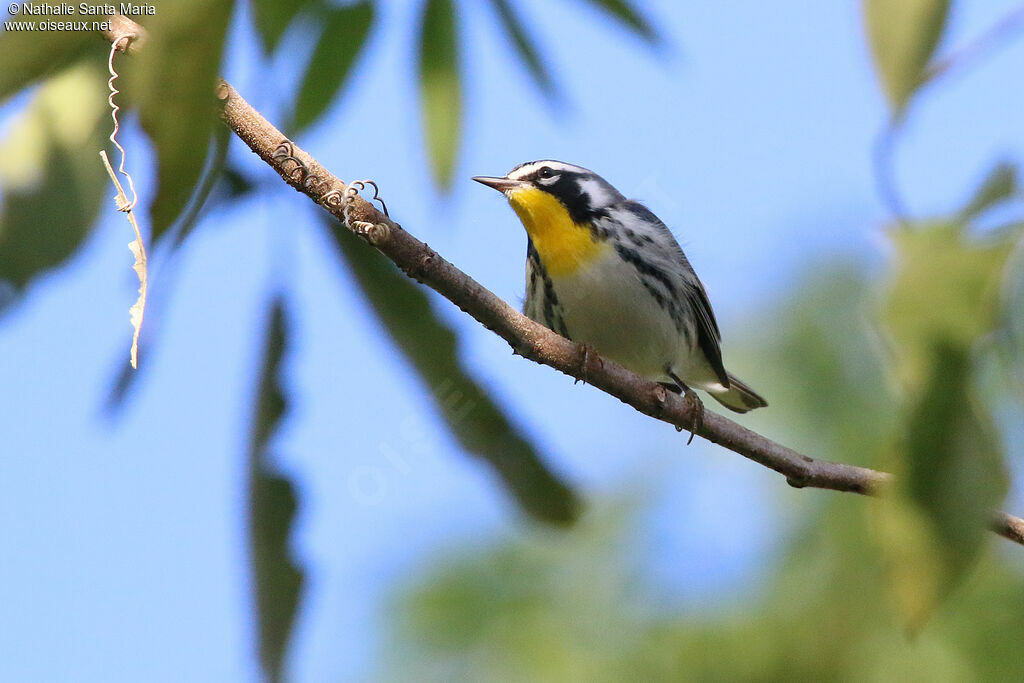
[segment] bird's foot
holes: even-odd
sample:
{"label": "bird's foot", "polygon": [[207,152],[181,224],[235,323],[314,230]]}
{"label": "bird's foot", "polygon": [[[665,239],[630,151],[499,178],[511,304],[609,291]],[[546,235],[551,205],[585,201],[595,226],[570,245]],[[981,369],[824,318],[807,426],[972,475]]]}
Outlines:
{"label": "bird's foot", "polygon": [[585,344],[577,343],[576,346],[580,357],[579,364],[579,376],[574,381],[575,384],[581,381],[585,384],[589,384],[589,369],[591,360],[591,356],[595,356],[601,365],[601,359],[593,348]]}
{"label": "bird's foot", "polygon": [[[685,385],[682,385],[683,393],[683,400],[692,416],[689,427],[690,435],[686,445],[691,444],[697,431],[701,429],[703,425],[704,415],[704,407],[703,403],[694,390]],[[688,429],[681,425],[676,425],[676,429],[681,432]]]}
{"label": "bird's foot", "polygon": [[[684,402],[691,413],[691,423],[689,427],[690,437],[687,442],[687,446],[691,444],[695,435],[703,426],[704,414],[704,405],[694,390],[689,387],[679,376],[675,374],[671,368],[667,367],[665,371],[682,393]],[[676,425],[676,429],[680,432],[684,431],[685,427],[681,425]]]}
{"label": "bird's foot", "polygon": [[692,411],[693,415],[692,421],[690,427],[690,436],[687,442],[687,446],[691,444],[696,432],[700,430],[703,426],[704,416],[704,404],[693,389],[687,388],[684,394],[684,402],[686,402]]}

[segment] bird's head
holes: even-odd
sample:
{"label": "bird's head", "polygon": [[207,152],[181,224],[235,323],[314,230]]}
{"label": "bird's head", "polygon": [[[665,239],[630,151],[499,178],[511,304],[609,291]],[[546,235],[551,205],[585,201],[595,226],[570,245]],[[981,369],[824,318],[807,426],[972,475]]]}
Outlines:
{"label": "bird's head", "polygon": [[570,274],[609,251],[604,235],[595,222],[598,218],[607,215],[607,208],[624,199],[622,195],[598,175],[584,168],[552,160],[544,160],[521,164],[503,177],[476,177],[472,179],[503,193],[519,217],[548,273],[554,276]]}
{"label": "bird's head", "polygon": [[591,223],[594,218],[603,214],[606,208],[625,199],[616,189],[602,178],[588,169],[554,160],[539,160],[518,165],[504,177],[477,176],[474,180],[503,193],[520,215],[541,210],[554,199],[567,212],[574,223],[584,225]]}

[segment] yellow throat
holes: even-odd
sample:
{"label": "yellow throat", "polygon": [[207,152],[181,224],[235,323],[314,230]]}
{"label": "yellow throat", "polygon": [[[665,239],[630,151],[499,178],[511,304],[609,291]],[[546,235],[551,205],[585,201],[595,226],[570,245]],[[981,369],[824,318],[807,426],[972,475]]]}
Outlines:
{"label": "yellow throat", "polygon": [[548,274],[555,277],[568,275],[604,254],[611,247],[605,242],[599,241],[587,226],[575,222],[560,201],[547,192],[531,187],[523,187],[509,192],[509,200],[524,226],[535,247]]}

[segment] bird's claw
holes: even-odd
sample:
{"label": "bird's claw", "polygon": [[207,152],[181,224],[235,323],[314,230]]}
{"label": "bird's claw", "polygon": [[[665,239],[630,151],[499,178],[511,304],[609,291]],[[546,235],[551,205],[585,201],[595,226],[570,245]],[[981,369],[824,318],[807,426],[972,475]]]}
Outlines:
{"label": "bird's claw", "polygon": [[695,435],[703,426],[704,414],[704,406],[701,400],[693,390],[687,387],[684,392],[683,400],[692,414],[691,424],[689,426],[690,436],[687,442],[687,446],[691,444]]}
{"label": "bird's claw", "polygon": [[588,378],[591,355],[595,353],[593,349],[587,345],[579,343],[577,346],[578,353],[580,354],[579,369],[579,376],[574,381],[575,384],[581,381],[585,384],[590,383]]}

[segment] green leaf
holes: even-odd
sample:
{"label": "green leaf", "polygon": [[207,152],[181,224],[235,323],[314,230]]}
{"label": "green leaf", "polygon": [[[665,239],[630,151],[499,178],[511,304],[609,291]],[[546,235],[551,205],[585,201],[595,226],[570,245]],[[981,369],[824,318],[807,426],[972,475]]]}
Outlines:
{"label": "green leaf", "polygon": [[197,224],[212,193],[222,179],[226,167],[229,145],[232,135],[230,130],[225,126],[217,126],[212,131],[206,162],[200,179],[185,209],[176,222],[172,239],[175,247],[182,245]]}
{"label": "green leaf", "polygon": [[[91,48],[98,52],[103,50],[103,43],[94,31],[62,31],[16,30],[9,28],[0,33],[0,103],[27,86],[74,63]],[[10,21],[37,22],[41,20],[54,20],[54,16],[34,16],[20,13],[11,17]]]}
{"label": "green leaf", "polygon": [[[105,147],[109,126],[104,70],[93,60],[80,63],[46,82],[11,127],[8,135],[0,144],[0,184],[4,189],[0,218],[0,279],[10,286],[0,297],[0,309],[34,278],[46,270],[61,264],[76,251],[92,227],[104,201],[113,206],[113,191],[97,152]],[[131,229],[125,225],[125,244],[132,240]],[[130,266],[126,249],[126,269]]]}
{"label": "green leaf", "polygon": [[1000,451],[990,419],[977,400],[973,387],[970,349],[939,345],[935,350],[932,377],[913,407],[908,422],[906,489],[910,497],[927,512],[945,543],[948,563],[969,562],[973,550],[987,532],[986,524],[991,512],[1001,501],[1006,491],[1007,482]]}
{"label": "green leaf", "polygon": [[960,581],[979,555],[988,517],[1007,490],[1001,452],[984,405],[975,399],[975,382],[972,358],[977,342],[995,329],[1001,317],[1000,287],[1012,244],[1006,240],[983,243],[971,238],[959,223],[936,223],[894,233],[898,270],[886,304],[885,319],[894,347],[897,371],[903,390],[902,426],[892,450],[891,467],[899,482],[882,509],[880,536],[891,561],[890,575],[897,604],[908,628],[918,629],[937,604]]}
{"label": "green leaf", "polygon": [[459,141],[462,101],[458,55],[458,40],[455,8],[451,0],[426,0],[419,33],[419,71],[424,129],[434,178],[442,188],[450,188],[453,179]]}
{"label": "green leaf", "polygon": [[282,37],[298,15],[315,3],[311,0],[253,0],[252,5],[254,23],[260,36],[263,49],[266,54],[272,53],[278,46]]}
{"label": "green leaf", "polygon": [[275,298],[272,303],[259,380],[255,418],[249,454],[249,473],[250,547],[255,598],[258,614],[258,639],[260,660],[267,678],[276,682],[283,679],[282,667],[304,580],[303,573],[291,559],[288,544],[297,505],[294,487],[289,480],[275,473],[270,463],[269,448],[271,438],[287,406],[279,384],[280,363],[286,349],[287,339],[285,304],[281,298]]}
{"label": "green leaf", "polygon": [[374,16],[373,4],[366,0],[355,4],[329,10],[324,29],[320,37],[298,93],[291,130],[293,135],[306,128],[322,116],[345,83],[360,52],[367,42]]}
{"label": "green leaf", "polygon": [[551,97],[555,95],[555,88],[552,78],[531,37],[528,33],[508,0],[491,0],[494,7],[500,19],[504,30],[523,63],[527,68],[537,86],[546,96]]}
{"label": "green leaf", "polygon": [[[1015,395],[1020,404],[1024,406],[1024,249],[1019,248],[1008,264],[1004,296],[1006,315],[1004,333],[996,338],[996,348],[1001,363],[999,376],[1003,385]],[[1024,245],[1024,222],[1011,231],[1019,247]]]}
{"label": "green leaf", "polygon": [[931,376],[922,389],[910,398],[896,472],[899,482],[892,498],[882,505],[882,533],[892,563],[890,572],[896,603],[907,626],[917,632],[934,608],[964,577],[977,560],[988,535],[987,522],[1007,492],[1008,480],[994,427],[973,393],[971,350],[963,345],[939,343],[931,350]]}
{"label": "green leaf", "polygon": [[895,343],[899,372],[905,388],[913,392],[930,376],[933,348],[940,342],[966,348],[996,327],[1000,311],[999,297],[1004,268],[1012,249],[1012,242],[1006,239],[985,242],[970,239],[957,223],[934,223],[915,229],[902,230],[891,233],[897,253],[898,270],[886,303],[885,321]]}
{"label": "green leaf", "polygon": [[535,518],[564,525],[574,521],[578,513],[578,502],[570,489],[545,466],[534,448],[509,421],[483,388],[464,369],[458,359],[456,338],[452,331],[437,318],[423,290],[396,269],[389,261],[352,234],[337,221],[331,220],[329,226],[351,271],[385,329],[422,379],[432,395],[444,421],[463,448],[484,460],[493,468],[522,507]]}
{"label": "green leaf", "polygon": [[221,174],[222,186],[222,190],[225,200],[236,200],[247,196],[254,192],[257,188],[256,183],[248,177],[246,173],[236,166],[229,162],[224,168]]}
{"label": "green leaf", "polygon": [[950,4],[949,0],[864,0],[863,6],[870,45],[876,68],[895,117],[900,116],[914,93],[924,80],[927,66],[944,30]]}
{"label": "green leaf", "polygon": [[1019,192],[1017,173],[1016,167],[1007,162],[1001,162],[992,169],[978,188],[969,203],[962,210],[959,215],[959,220],[966,222],[982,214],[994,206],[1012,197]]}
{"label": "green leaf", "polygon": [[627,0],[587,0],[590,4],[603,10],[622,24],[648,42],[655,43],[659,41],[659,36],[653,27],[634,7],[632,3]]}
{"label": "green leaf", "polygon": [[[140,363],[137,369],[132,367],[130,362],[119,360],[117,364],[108,388],[102,407],[103,416],[107,418],[115,418],[119,417],[123,408],[129,403],[127,399],[139,382],[141,375],[147,372],[148,363]],[[152,342],[146,341],[151,334],[151,330],[147,329],[147,335],[140,338],[138,358],[149,358]]]}
{"label": "green leaf", "polygon": [[150,208],[152,241],[156,242],[184,210],[201,176],[213,127],[217,122],[217,104],[215,90],[228,23],[233,5],[230,0],[180,0],[174,3],[161,4],[159,12],[146,24],[150,39],[137,58],[122,60],[120,68],[125,77],[119,89],[139,104],[141,124],[155,146],[158,166],[156,192]]}

